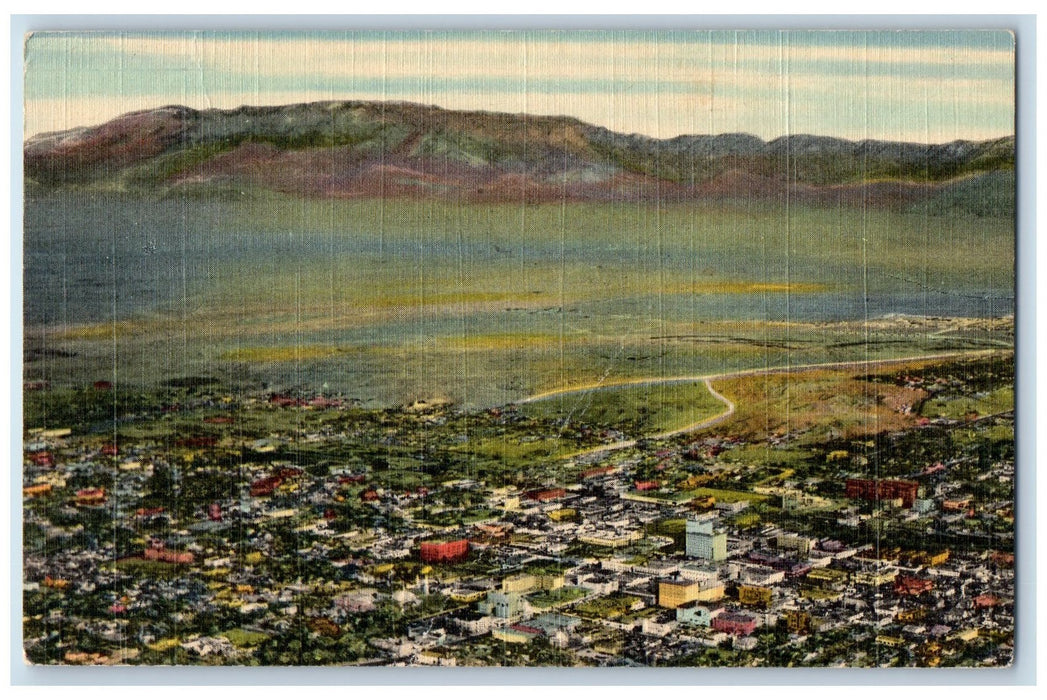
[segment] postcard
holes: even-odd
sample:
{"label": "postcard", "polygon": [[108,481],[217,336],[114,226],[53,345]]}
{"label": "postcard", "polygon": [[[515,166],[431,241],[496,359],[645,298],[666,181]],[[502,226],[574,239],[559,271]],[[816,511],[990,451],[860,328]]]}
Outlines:
{"label": "postcard", "polygon": [[1013,663],[1015,620],[1015,35],[999,30],[405,30],[35,32],[25,39],[22,621],[26,663],[45,665],[712,667],[1005,667]]}

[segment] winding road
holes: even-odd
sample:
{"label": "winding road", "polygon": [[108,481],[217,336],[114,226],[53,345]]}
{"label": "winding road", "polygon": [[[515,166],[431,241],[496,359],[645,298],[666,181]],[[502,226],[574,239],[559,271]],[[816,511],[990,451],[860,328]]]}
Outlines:
{"label": "winding road", "polygon": [[[528,397],[517,402],[523,404],[556,397],[624,387],[693,382],[702,381],[711,395],[725,405],[724,410],[716,415],[678,429],[647,436],[640,439],[663,439],[704,429],[724,422],[735,412],[736,406],[732,401],[715,390],[712,385],[713,381],[745,377],[823,369],[869,368],[878,366],[908,363],[912,362],[984,357],[1014,351],[991,349],[984,350],[960,351],[895,358],[778,366],[707,375],[664,378],[642,378],[610,383],[598,383],[545,392]],[[631,439],[594,447],[565,455],[561,459],[573,458],[630,448],[637,444],[638,439]]]}

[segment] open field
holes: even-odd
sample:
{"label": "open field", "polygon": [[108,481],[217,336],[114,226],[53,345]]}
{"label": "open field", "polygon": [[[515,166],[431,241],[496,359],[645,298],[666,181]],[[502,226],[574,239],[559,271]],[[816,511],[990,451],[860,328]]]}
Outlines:
{"label": "open field", "polygon": [[766,204],[647,206],[619,203],[515,206],[503,204],[458,206],[438,201],[318,201],[271,196],[234,201],[201,200],[186,211],[177,201],[157,200],[150,218],[142,220],[140,202],[108,197],[31,197],[26,208],[26,378],[78,387],[102,379],[145,388],[179,375],[217,375],[235,388],[342,392],[368,406],[393,406],[420,398],[446,398],[465,406],[496,406],[544,391],[637,378],[700,375],[769,366],[897,357],[948,350],[1011,346],[1010,323],[876,321],[891,312],[947,317],[987,317],[1011,314],[1013,223],[1004,219],[797,207],[788,211]]}
{"label": "open field", "polygon": [[579,423],[616,428],[633,435],[647,435],[668,432],[713,416],[723,410],[723,404],[709,393],[701,381],[679,383],[598,388],[571,394],[563,394],[522,404],[521,409],[524,413],[542,419],[565,423]]}
{"label": "open field", "polygon": [[[937,400],[924,404],[928,392],[921,389],[870,380],[858,366],[804,368],[798,371],[730,376],[714,381],[714,386],[735,402],[738,408],[724,429],[749,439],[772,440],[800,434],[802,443],[819,440],[848,439],[911,428],[925,415],[956,417],[980,408],[984,414],[1013,410],[1013,388],[1002,388],[983,399],[948,402]],[[905,371],[916,372],[940,360],[928,359],[914,361],[877,363],[875,370],[879,372]],[[975,355],[985,361],[993,354],[982,352]],[[965,357],[957,356],[957,362],[965,362]],[[968,355],[969,361],[975,361],[975,356]]]}
{"label": "open field", "polygon": [[925,403],[921,409],[922,415],[934,418],[941,417],[955,419],[960,419],[970,416],[987,416],[1014,410],[1014,387],[1001,387],[985,393],[978,397],[952,397],[932,400]]}
{"label": "open field", "polygon": [[[1006,356],[1006,351],[980,350],[895,359],[863,360],[751,369],[701,377],[641,378],[610,385],[585,385],[539,394],[520,404],[527,415],[565,425],[575,422],[619,428],[636,437],[661,438],[706,430],[716,426],[747,438],[762,441],[803,434],[803,441],[852,438],[915,426],[921,415],[955,419],[994,415],[1014,409],[1014,388],[1005,385],[974,397],[948,397],[927,401],[926,390],[880,382],[868,376],[855,376],[867,371],[917,371],[933,363],[951,359],[961,362],[991,361]],[[785,465],[808,456],[803,449],[778,450],[774,460],[760,454],[760,461]],[[623,440],[613,445],[595,448],[585,453],[632,447],[636,440]],[[787,469],[767,481],[785,479],[792,470]]]}

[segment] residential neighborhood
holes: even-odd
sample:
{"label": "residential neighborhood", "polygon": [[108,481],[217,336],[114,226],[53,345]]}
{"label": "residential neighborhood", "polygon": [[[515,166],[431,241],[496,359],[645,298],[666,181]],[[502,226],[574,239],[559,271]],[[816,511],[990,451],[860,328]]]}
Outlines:
{"label": "residential neighborhood", "polygon": [[[26,657],[35,664],[278,664],[647,666],[694,665],[835,666],[1000,666],[1011,662],[1014,634],[1014,490],[1013,414],[935,416],[906,431],[806,443],[799,434],[759,443],[720,428],[620,447],[622,435],[603,426],[578,425],[567,431],[511,405],[488,411],[463,411],[448,403],[365,410],[346,397],[273,394],[234,399],[217,384],[199,380],[135,399],[135,409],[104,430],[85,424],[27,423],[24,463],[24,632]],[[925,406],[948,407],[982,393],[980,365],[874,378],[928,389]],[[557,435],[575,452],[514,469],[470,446],[493,439],[516,444]],[[112,387],[88,387],[78,393],[83,401],[113,401]],[[51,415],[40,388],[41,404],[29,419]]]}

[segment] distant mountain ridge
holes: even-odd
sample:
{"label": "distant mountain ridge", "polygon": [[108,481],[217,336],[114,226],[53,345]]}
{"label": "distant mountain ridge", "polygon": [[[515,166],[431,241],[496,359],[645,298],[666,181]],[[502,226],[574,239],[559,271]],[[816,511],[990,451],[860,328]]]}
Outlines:
{"label": "distant mountain ridge", "polygon": [[466,201],[581,201],[666,202],[748,200],[908,208],[940,199],[980,215],[1008,215],[1013,212],[1015,137],[931,145],[792,134],[767,141],[748,134],[686,135],[665,139],[617,133],[573,118],[454,110],[403,102],[336,101],[224,110],[170,106],[122,115],[102,125],[34,136],[24,146],[24,168],[29,188],[79,187],[177,194],[263,189],[311,197],[436,197]]}

